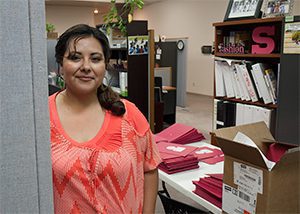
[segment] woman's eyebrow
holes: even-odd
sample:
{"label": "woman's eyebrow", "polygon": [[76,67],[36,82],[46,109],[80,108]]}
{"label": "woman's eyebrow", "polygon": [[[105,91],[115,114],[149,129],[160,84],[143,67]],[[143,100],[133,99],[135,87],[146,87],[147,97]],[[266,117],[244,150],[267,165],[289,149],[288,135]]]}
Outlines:
{"label": "woman's eyebrow", "polygon": [[103,56],[103,53],[99,52],[92,52],[91,55],[99,55]]}

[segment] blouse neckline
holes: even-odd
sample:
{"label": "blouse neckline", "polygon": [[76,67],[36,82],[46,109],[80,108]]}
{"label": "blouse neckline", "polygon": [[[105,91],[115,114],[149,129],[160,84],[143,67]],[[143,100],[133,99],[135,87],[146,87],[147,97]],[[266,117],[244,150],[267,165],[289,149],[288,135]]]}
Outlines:
{"label": "blouse neckline", "polygon": [[104,116],[104,120],[102,125],[95,136],[91,139],[87,141],[83,142],[79,142],[73,139],[67,134],[62,125],[57,111],[56,100],[56,98],[59,93],[58,91],[52,98],[53,99],[50,105],[52,105],[53,112],[52,116],[55,124],[65,138],[66,139],[74,145],[81,147],[85,147],[89,145],[92,145],[99,141],[99,139],[103,136],[107,129],[110,119],[110,113],[106,110],[104,110],[105,115]]}

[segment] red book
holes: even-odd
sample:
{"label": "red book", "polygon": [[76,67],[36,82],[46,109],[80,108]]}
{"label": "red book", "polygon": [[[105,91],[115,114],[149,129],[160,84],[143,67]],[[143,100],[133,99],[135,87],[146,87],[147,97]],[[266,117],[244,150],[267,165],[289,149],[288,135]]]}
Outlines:
{"label": "red book", "polygon": [[205,190],[216,197],[220,199],[222,198],[222,188],[220,188],[216,186],[211,184],[204,181],[203,182],[201,178],[199,181],[194,181],[192,182],[196,185],[196,189],[198,187]]}
{"label": "red book", "polygon": [[223,154],[222,150],[216,149],[214,149],[209,147],[203,146],[205,147],[196,148],[198,149],[193,152],[193,154],[199,159],[197,160],[201,160],[214,157]]}
{"label": "red book", "polygon": [[222,189],[223,182],[221,182],[223,181],[212,177],[206,177],[204,178],[199,179],[202,180],[204,182],[206,182],[219,188]]}
{"label": "red book", "polygon": [[158,149],[160,153],[171,154],[175,156],[180,157],[178,156],[184,157],[191,153],[197,149],[197,147],[191,146],[180,145],[173,143],[163,142],[161,142],[157,144]]}
{"label": "red book", "polygon": [[296,147],[296,145],[285,144],[277,142],[278,143],[274,143],[270,144],[266,155],[267,159],[274,162],[278,162],[288,149],[290,149]]}
{"label": "red book", "polygon": [[164,139],[168,140],[168,142],[173,143],[182,144],[186,144],[203,140],[204,139],[205,139],[203,135],[196,130],[198,129],[193,128],[193,127],[178,123],[175,123],[169,127],[160,132],[161,133],[156,134],[161,140]]}
{"label": "red book", "polygon": [[168,174],[172,174],[180,172],[189,170],[199,168],[199,165],[197,164],[194,165],[182,168],[174,169],[169,169],[165,166],[163,165],[159,165],[159,169],[167,173]]}
{"label": "red book", "polygon": [[218,156],[214,157],[201,160],[199,161],[209,164],[215,164],[219,162],[224,161],[224,155],[220,155],[222,156]]}
{"label": "red book", "polygon": [[204,189],[196,188],[193,192],[201,197],[206,200],[218,207],[221,208],[222,208],[222,201],[216,197],[212,195],[205,190]]}
{"label": "red book", "polygon": [[221,173],[217,173],[213,174],[205,174],[213,178],[217,179],[221,181],[223,181],[223,174]]}

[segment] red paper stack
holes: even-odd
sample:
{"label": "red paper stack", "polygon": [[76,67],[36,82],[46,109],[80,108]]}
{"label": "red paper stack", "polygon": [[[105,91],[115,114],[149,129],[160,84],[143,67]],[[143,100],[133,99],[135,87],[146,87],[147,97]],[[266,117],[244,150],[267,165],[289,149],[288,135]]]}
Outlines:
{"label": "red paper stack", "polygon": [[209,148],[211,147],[203,146],[205,147],[200,147],[192,153],[197,157],[199,161],[209,164],[214,164],[219,162],[224,161],[224,155],[222,151],[222,150],[214,148]]}
{"label": "red paper stack", "polygon": [[198,161],[198,159],[192,154],[197,148],[197,147],[181,145],[165,142],[161,142],[157,144],[157,146],[161,157],[163,161],[159,166],[159,169],[169,174],[174,174],[172,173],[180,172],[192,169],[199,168]]}
{"label": "red paper stack", "polygon": [[156,138],[155,138],[157,143],[166,141],[167,142],[181,144],[186,144],[200,141],[204,139],[206,139],[205,138],[202,133],[200,133],[194,128],[193,127],[178,123],[175,123],[169,127],[160,132],[161,133],[156,134]]}
{"label": "red paper stack", "polygon": [[223,174],[208,174],[209,177],[201,178],[200,177],[199,181],[193,181],[193,184],[195,184],[196,188],[193,192],[211,203],[220,208],[222,208],[222,186]]}

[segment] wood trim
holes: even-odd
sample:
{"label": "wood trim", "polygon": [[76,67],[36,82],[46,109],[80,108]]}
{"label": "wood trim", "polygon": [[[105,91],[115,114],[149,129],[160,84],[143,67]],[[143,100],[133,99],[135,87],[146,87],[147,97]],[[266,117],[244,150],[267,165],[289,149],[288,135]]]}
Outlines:
{"label": "wood trim", "polygon": [[213,25],[214,27],[225,26],[242,25],[245,24],[251,24],[264,23],[277,22],[281,22],[283,21],[283,17],[274,17],[272,18],[255,19],[250,19],[238,20],[222,22],[213,23]]}
{"label": "wood trim", "polygon": [[149,106],[150,111],[149,120],[150,127],[153,133],[154,133],[155,112],[154,103],[155,103],[154,98],[154,73],[155,57],[154,59],[155,53],[155,47],[154,34],[154,30],[148,30],[149,40],[148,39],[149,49],[149,53],[148,51],[149,57]]}
{"label": "wood trim", "polygon": [[279,53],[265,54],[225,54],[216,52],[215,55],[215,56],[222,57],[226,57],[243,58],[280,58],[281,55]]}

